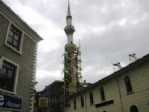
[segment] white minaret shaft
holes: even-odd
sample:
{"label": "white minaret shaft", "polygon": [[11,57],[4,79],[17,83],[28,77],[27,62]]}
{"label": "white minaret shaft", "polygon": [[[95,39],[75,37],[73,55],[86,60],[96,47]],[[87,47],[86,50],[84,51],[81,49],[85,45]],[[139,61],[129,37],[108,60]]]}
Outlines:
{"label": "white minaret shaft", "polygon": [[65,30],[65,32],[67,36],[68,44],[71,43],[73,43],[73,34],[75,30],[73,25],[72,24],[72,19],[70,7],[70,3],[69,0],[68,1],[68,6],[66,20],[66,24],[67,24],[64,30]]}
{"label": "white minaret shaft", "polygon": [[72,25],[72,18],[71,13],[69,0],[68,0],[68,4],[67,15],[66,19],[67,25]]}

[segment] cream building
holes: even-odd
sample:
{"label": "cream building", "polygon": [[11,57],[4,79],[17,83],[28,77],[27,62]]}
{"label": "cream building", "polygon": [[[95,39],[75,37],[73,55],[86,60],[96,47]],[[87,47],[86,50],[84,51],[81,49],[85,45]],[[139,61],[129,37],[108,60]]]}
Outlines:
{"label": "cream building", "polygon": [[78,93],[71,96],[69,100],[70,106],[65,108],[66,112],[149,112],[149,54],[139,59],[125,67],[117,71],[101,80],[98,81],[91,86],[88,87]]}
{"label": "cream building", "polygon": [[0,112],[31,112],[33,104],[32,105],[33,96],[35,72],[36,62],[36,58],[37,44],[42,38],[34,31],[23,21],[7,6],[0,0]]}

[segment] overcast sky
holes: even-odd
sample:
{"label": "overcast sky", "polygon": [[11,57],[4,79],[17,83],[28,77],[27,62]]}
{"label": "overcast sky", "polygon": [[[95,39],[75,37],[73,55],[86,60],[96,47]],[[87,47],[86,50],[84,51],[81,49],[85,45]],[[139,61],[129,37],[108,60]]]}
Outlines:
{"label": "overcast sky", "polygon": [[[79,39],[81,44],[82,60],[82,67],[83,69],[82,74],[83,78],[89,82],[94,82],[108,75],[113,72],[113,68],[112,64],[120,61],[122,65],[125,66],[129,63],[128,54],[132,53],[136,53],[138,58],[139,58],[145,55],[149,52],[149,41],[148,37],[149,33],[149,0],[71,0],[71,8],[73,19],[73,23],[75,27],[76,31],[74,35],[74,40],[78,45]],[[39,45],[38,50],[37,78],[38,83],[37,88],[39,90],[43,89],[45,85],[51,84],[54,80],[63,80],[63,60],[64,46],[67,40],[66,36],[63,29],[66,24],[65,19],[67,7],[67,0],[2,0],[9,6],[25,21],[44,39]]]}

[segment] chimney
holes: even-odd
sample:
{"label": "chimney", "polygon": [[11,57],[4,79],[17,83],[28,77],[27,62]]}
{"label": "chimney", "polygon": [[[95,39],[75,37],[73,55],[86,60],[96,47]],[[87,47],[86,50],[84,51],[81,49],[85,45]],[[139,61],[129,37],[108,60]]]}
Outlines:
{"label": "chimney", "polygon": [[122,67],[120,63],[120,62],[113,64],[114,68],[114,70],[120,70]]}
{"label": "chimney", "polygon": [[130,63],[136,61],[137,60],[136,53],[131,53],[133,54],[129,54],[129,61]]}

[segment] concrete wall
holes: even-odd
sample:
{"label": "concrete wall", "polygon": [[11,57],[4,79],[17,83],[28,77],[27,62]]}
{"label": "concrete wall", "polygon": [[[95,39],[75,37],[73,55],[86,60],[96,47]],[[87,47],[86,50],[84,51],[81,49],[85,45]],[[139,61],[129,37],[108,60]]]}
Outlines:
{"label": "concrete wall", "polygon": [[[85,98],[85,105],[82,109],[80,102],[80,95],[79,95],[76,97],[77,101],[77,108],[75,111],[73,108],[73,98],[71,101],[70,99],[71,107],[67,108],[66,111],[67,112],[105,112],[103,111],[110,112],[130,112],[130,108],[132,105],[136,105],[138,108],[139,112],[148,112],[149,110],[149,85],[148,87],[149,81],[149,63],[146,63],[134,69],[130,70],[130,71],[119,75],[119,76],[109,80],[109,81],[102,83],[94,88],[91,89],[86,92],[82,93],[82,94]],[[125,76],[129,76],[130,78],[133,90],[133,93],[129,95],[127,95],[124,79]],[[99,89],[101,85],[104,87],[106,100],[104,101],[101,100],[100,89]],[[104,106],[96,107],[96,104],[100,104],[103,102],[109,101],[112,100],[115,102],[112,104],[106,105]],[[90,105],[89,92],[92,91],[94,95],[94,105]]]}
{"label": "concrete wall", "polygon": [[[30,36],[26,34],[28,33],[20,28],[22,27],[18,25],[20,24],[16,24],[12,21],[7,19],[10,19],[8,18],[6,19],[1,13],[1,10],[0,13],[0,56],[3,56],[12,61],[18,64],[19,66],[19,71],[18,82],[16,90],[16,95],[21,96],[23,100],[23,106],[22,104],[23,110],[23,112],[29,112],[30,108],[30,105],[31,101],[30,101],[32,89],[31,89],[33,86],[32,81],[34,77],[35,67],[34,62],[35,64],[36,56],[36,42],[33,41]],[[15,52],[11,49],[9,48],[4,44],[5,42],[6,37],[8,29],[9,24],[11,24],[11,23],[18,27],[23,33],[24,35],[22,51],[22,53],[21,55]],[[1,112],[1,108],[0,110]]]}
{"label": "concrete wall", "polygon": [[[149,85],[148,87],[149,81],[148,83],[149,79],[149,63],[147,63],[143,65],[135,69],[134,69],[120,77],[119,80],[120,89],[122,97],[124,112],[129,112],[129,110],[130,106],[135,105],[137,106],[139,111],[142,112],[148,112],[149,110]],[[132,94],[128,95],[127,95],[125,87],[123,80],[126,75],[128,75],[130,78],[132,84],[133,92]]]}

